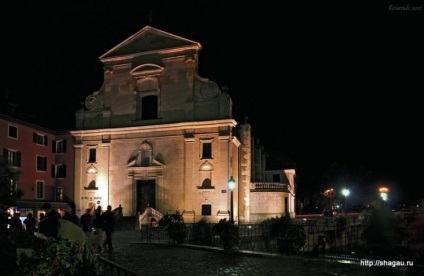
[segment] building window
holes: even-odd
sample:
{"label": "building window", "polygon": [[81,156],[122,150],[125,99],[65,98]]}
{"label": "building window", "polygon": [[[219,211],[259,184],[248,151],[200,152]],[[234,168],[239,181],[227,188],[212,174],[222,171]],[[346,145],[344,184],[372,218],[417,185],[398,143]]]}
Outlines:
{"label": "building window", "polygon": [[39,156],[37,156],[36,164],[37,168],[37,171],[46,171],[47,165],[47,157]]}
{"label": "building window", "polygon": [[200,159],[213,159],[213,155],[212,148],[213,138],[201,138],[200,141]]}
{"label": "building window", "polygon": [[205,142],[203,143],[202,144],[202,159],[211,159],[212,157],[212,143],[210,142]]}
{"label": "building window", "polygon": [[96,148],[89,148],[89,154],[88,163],[95,163],[96,161]]}
{"label": "building window", "polygon": [[54,153],[65,153],[66,151],[66,140],[53,140],[52,147],[53,154]]}
{"label": "building window", "polygon": [[64,164],[54,164],[56,165],[52,165],[52,177],[55,178],[66,178],[66,165]]}
{"label": "building window", "polygon": [[280,182],[280,174],[273,174],[272,179],[273,177],[273,182]]}
{"label": "building window", "polygon": [[141,98],[141,119],[143,120],[156,119],[158,118],[158,96],[146,96]]}
{"label": "building window", "polygon": [[17,190],[17,180],[15,179],[10,179],[10,188],[12,192],[16,192]]}
{"label": "building window", "polygon": [[63,201],[63,189],[62,187],[59,187],[55,188],[55,201]]}
{"label": "building window", "polygon": [[43,199],[44,197],[44,183],[41,181],[37,181],[36,184],[36,198],[39,199]]}
{"label": "building window", "polygon": [[33,142],[39,145],[46,145],[48,144],[48,140],[46,135],[35,133],[33,133]]}
{"label": "building window", "polygon": [[14,150],[4,149],[3,155],[8,165],[14,167],[20,167],[21,165],[21,152]]}
{"label": "building window", "polygon": [[9,125],[8,130],[8,137],[11,138],[16,138],[17,140],[18,136],[18,130],[16,126]]}
{"label": "building window", "polygon": [[202,206],[202,211],[201,215],[204,216],[211,216],[212,212],[212,209],[210,204],[205,204],[203,205]]}
{"label": "building window", "polygon": [[200,186],[197,187],[200,189],[213,189],[216,187],[212,186],[212,176],[213,166],[206,160],[201,166],[199,171],[200,175],[200,179],[202,182]]}

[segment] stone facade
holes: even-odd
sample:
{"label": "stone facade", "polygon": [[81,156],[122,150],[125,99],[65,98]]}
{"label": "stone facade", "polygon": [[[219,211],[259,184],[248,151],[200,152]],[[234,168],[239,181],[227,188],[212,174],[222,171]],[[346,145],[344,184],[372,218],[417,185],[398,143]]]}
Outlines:
{"label": "stone facade", "polygon": [[[194,222],[204,218],[211,222],[216,222],[221,218],[229,216],[231,194],[228,188],[228,180],[232,175],[237,182],[234,192],[234,219],[239,222],[249,222],[251,209],[251,181],[252,153],[251,128],[247,122],[238,127],[232,116],[232,101],[226,89],[221,90],[214,82],[198,76],[198,52],[202,49],[199,43],[147,26],[100,57],[104,65],[104,85],[86,98],[84,107],[76,112],[76,129],[70,133],[74,136],[75,160],[75,200],[80,210],[101,205],[104,210],[108,204],[115,208],[121,205],[125,215],[136,215],[150,206],[163,213],[181,212],[187,222]],[[281,203],[272,207],[272,214],[282,213]],[[270,195],[276,203],[280,199],[281,195]]]}

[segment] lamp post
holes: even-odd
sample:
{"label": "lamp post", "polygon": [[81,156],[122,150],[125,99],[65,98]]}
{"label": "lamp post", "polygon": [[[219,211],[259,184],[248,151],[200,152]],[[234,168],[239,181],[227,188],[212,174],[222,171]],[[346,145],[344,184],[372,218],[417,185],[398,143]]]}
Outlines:
{"label": "lamp post", "polygon": [[233,204],[233,193],[236,183],[236,182],[233,177],[232,175],[228,181],[228,186],[230,190],[230,217],[231,223],[234,223],[234,219]]}
{"label": "lamp post", "polygon": [[345,203],[344,201],[345,205],[345,209],[346,221],[347,219],[347,211],[348,213],[347,208],[347,196],[349,196],[350,192],[348,189],[343,189],[342,191],[342,195],[343,194],[345,198]]}
{"label": "lamp post", "polygon": [[380,187],[379,189],[380,195],[383,201],[386,202],[388,199],[388,195],[389,191],[390,191],[388,187],[382,186],[384,187]]}

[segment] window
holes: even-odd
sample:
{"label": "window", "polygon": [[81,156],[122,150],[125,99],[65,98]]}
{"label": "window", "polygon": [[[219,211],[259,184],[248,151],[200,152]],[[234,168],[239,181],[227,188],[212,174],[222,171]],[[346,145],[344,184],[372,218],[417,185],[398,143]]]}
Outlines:
{"label": "window", "polygon": [[202,146],[202,159],[211,159],[212,157],[212,143],[210,142],[204,142]]}
{"label": "window", "polygon": [[33,142],[39,145],[46,145],[48,144],[48,140],[46,135],[35,133],[33,133]]}
{"label": "window", "polygon": [[66,165],[64,164],[54,164],[56,165],[52,165],[52,177],[55,178],[66,178]]}
{"label": "window", "polygon": [[200,215],[205,216],[211,216],[212,212],[211,205],[209,204],[205,204],[203,205],[202,206],[202,214]]}
{"label": "window", "polygon": [[8,137],[11,138],[18,138],[18,130],[16,126],[9,125],[8,130]]}
{"label": "window", "polygon": [[37,156],[36,164],[37,166],[37,171],[46,171],[47,165],[47,157],[39,156]]}
{"label": "window", "polygon": [[10,188],[12,192],[16,192],[17,190],[17,180],[15,179],[10,179]]}
{"label": "window", "polygon": [[213,166],[206,160],[201,166],[199,171],[200,175],[199,175],[202,182],[200,186],[197,188],[202,189],[213,189],[216,187],[212,186],[212,176]]}
{"label": "window", "polygon": [[158,115],[158,97],[156,96],[146,96],[141,99],[141,120],[157,119]]}
{"label": "window", "polygon": [[89,155],[88,162],[91,163],[95,163],[96,161],[96,148],[90,148],[89,151]]}
{"label": "window", "polygon": [[55,153],[65,153],[66,151],[66,140],[53,140],[52,145],[52,152]]}
{"label": "window", "polygon": [[21,165],[21,152],[14,150],[4,149],[3,155],[8,165],[14,167],[20,167]]}
{"label": "window", "polygon": [[273,176],[273,182],[280,182],[280,174],[273,174],[272,178]]}
{"label": "window", "polygon": [[41,199],[44,198],[44,183],[41,181],[37,181],[36,184],[36,197],[37,199]]}
{"label": "window", "polygon": [[63,201],[63,189],[62,187],[59,187],[55,188],[55,201]]}

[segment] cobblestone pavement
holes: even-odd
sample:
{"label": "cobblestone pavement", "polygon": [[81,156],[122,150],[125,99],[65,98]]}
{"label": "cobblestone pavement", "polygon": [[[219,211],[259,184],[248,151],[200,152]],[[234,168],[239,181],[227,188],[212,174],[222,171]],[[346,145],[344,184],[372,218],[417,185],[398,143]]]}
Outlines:
{"label": "cobblestone pavement", "polygon": [[130,231],[117,231],[113,236],[114,250],[101,253],[102,257],[107,259],[141,275],[153,276],[158,275],[212,275],[216,276],[223,275],[288,275],[292,276],[303,275],[321,276],[330,275],[353,275],[357,276],[368,275],[374,276],[381,275],[387,276],[396,275],[419,275],[399,268],[378,268],[361,266],[357,263],[340,262],[303,256],[290,256],[274,254],[263,254],[244,252],[230,252],[219,249],[165,244],[154,244],[142,243],[138,231]]}

